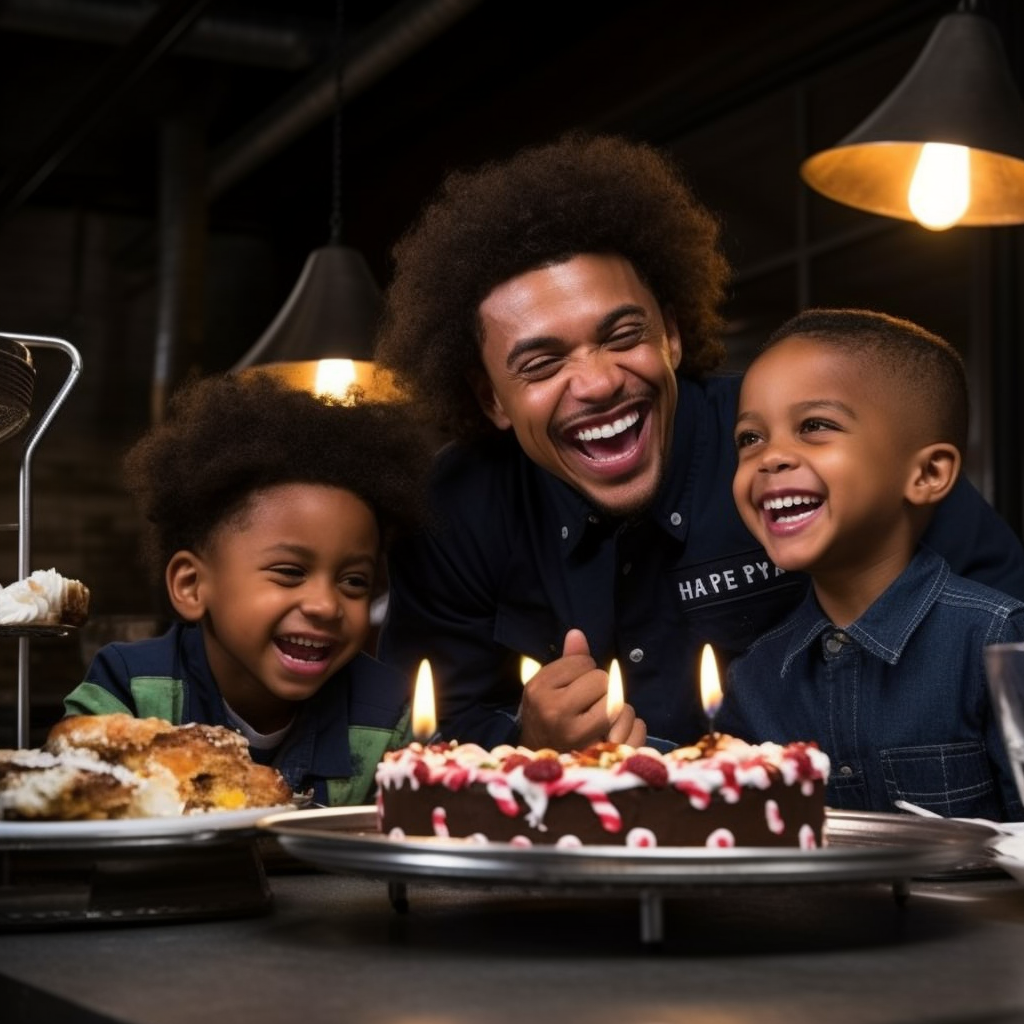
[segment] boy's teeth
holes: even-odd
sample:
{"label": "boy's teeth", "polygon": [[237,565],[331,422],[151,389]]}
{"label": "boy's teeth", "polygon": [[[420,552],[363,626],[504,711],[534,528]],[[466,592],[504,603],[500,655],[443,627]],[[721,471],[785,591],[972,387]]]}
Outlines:
{"label": "boy's teeth", "polygon": [[329,646],[328,642],[316,640],[309,638],[290,636],[281,637],[286,642],[298,645],[319,648],[323,648]]}
{"label": "boy's teeth", "polygon": [[576,439],[583,442],[610,438],[622,433],[637,423],[639,419],[639,413],[634,411],[611,423],[606,423],[600,427],[584,429],[576,433]]}
{"label": "boy's teeth", "polygon": [[766,499],[762,502],[762,506],[765,511],[776,511],[796,505],[803,505],[815,506],[821,504],[821,499],[816,497],[795,495],[788,495],[783,497]]}

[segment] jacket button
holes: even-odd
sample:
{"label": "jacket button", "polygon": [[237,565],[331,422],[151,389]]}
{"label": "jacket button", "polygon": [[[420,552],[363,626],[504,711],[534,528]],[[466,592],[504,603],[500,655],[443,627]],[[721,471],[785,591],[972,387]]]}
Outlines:
{"label": "jacket button", "polygon": [[630,651],[628,656],[630,661],[634,663],[638,663],[642,661],[644,656],[644,651],[640,648],[635,648]]}
{"label": "jacket button", "polygon": [[854,772],[853,768],[848,765],[842,765],[839,770],[839,773],[844,776],[851,776]]}
{"label": "jacket button", "polygon": [[670,521],[673,526],[678,526],[682,523],[682,518],[681,514],[677,512],[673,512],[670,516]]}

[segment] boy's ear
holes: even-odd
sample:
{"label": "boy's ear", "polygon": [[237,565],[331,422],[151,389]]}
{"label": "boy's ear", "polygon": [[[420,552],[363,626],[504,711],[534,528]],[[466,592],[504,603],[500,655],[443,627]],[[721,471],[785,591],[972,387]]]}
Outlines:
{"label": "boy's ear", "polygon": [[176,552],[170,559],[164,574],[169,600],[177,614],[186,622],[198,622],[205,613],[205,602],[202,585],[203,573],[203,562],[194,552],[183,550]]}
{"label": "boy's ear", "polygon": [[957,480],[961,467],[962,459],[958,447],[941,441],[921,449],[914,456],[911,473],[904,496],[913,505],[924,505],[937,503],[947,495]]}
{"label": "boy's ear", "polygon": [[489,377],[483,368],[472,370],[469,376],[469,383],[485,416],[500,430],[505,430],[510,428],[512,424],[494,390]]}

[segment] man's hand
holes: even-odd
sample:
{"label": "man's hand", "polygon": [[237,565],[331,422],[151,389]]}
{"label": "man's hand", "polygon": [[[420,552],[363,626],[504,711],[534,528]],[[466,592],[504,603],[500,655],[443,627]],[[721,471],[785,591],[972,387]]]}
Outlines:
{"label": "man's hand", "polygon": [[611,723],[608,718],[606,708],[608,672],[596,666],[584,634],[579,629],[571,629],[566,634],[561,657],[540,668],[524,688],[521,712],[521,744],[532,749],[550,748],[561,751],[579,749],[602,740],[640,746],[646,741],[646,727],[627,703]]}

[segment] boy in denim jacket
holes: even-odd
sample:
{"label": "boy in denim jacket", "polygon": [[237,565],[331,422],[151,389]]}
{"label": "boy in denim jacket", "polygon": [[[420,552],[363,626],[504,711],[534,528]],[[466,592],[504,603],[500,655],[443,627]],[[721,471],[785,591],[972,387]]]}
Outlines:
{"label": "boy in denim jacket", "polygon": [[982,652],[987,644],[1024,639],[1024,602],[953,574],[944,559],[919,542],[933,509],[951,489],[961,469],[967,431],[967,388],[963,364],[953,346],[913,323],[879,313],[852,309],[811,309],[790,319],[772,334],[744,376],[735,428],[738,462],[732,492],[741,515],[779,569],[809,574],[813,585],[805,600],[783,623],[757,640],[730,668],[716,727],[753,741],[815,740],[833,759],[826,801],[834,808],[890,811],[901,798],[946,816],[1014,820],[1024,817],[987,691]]}

